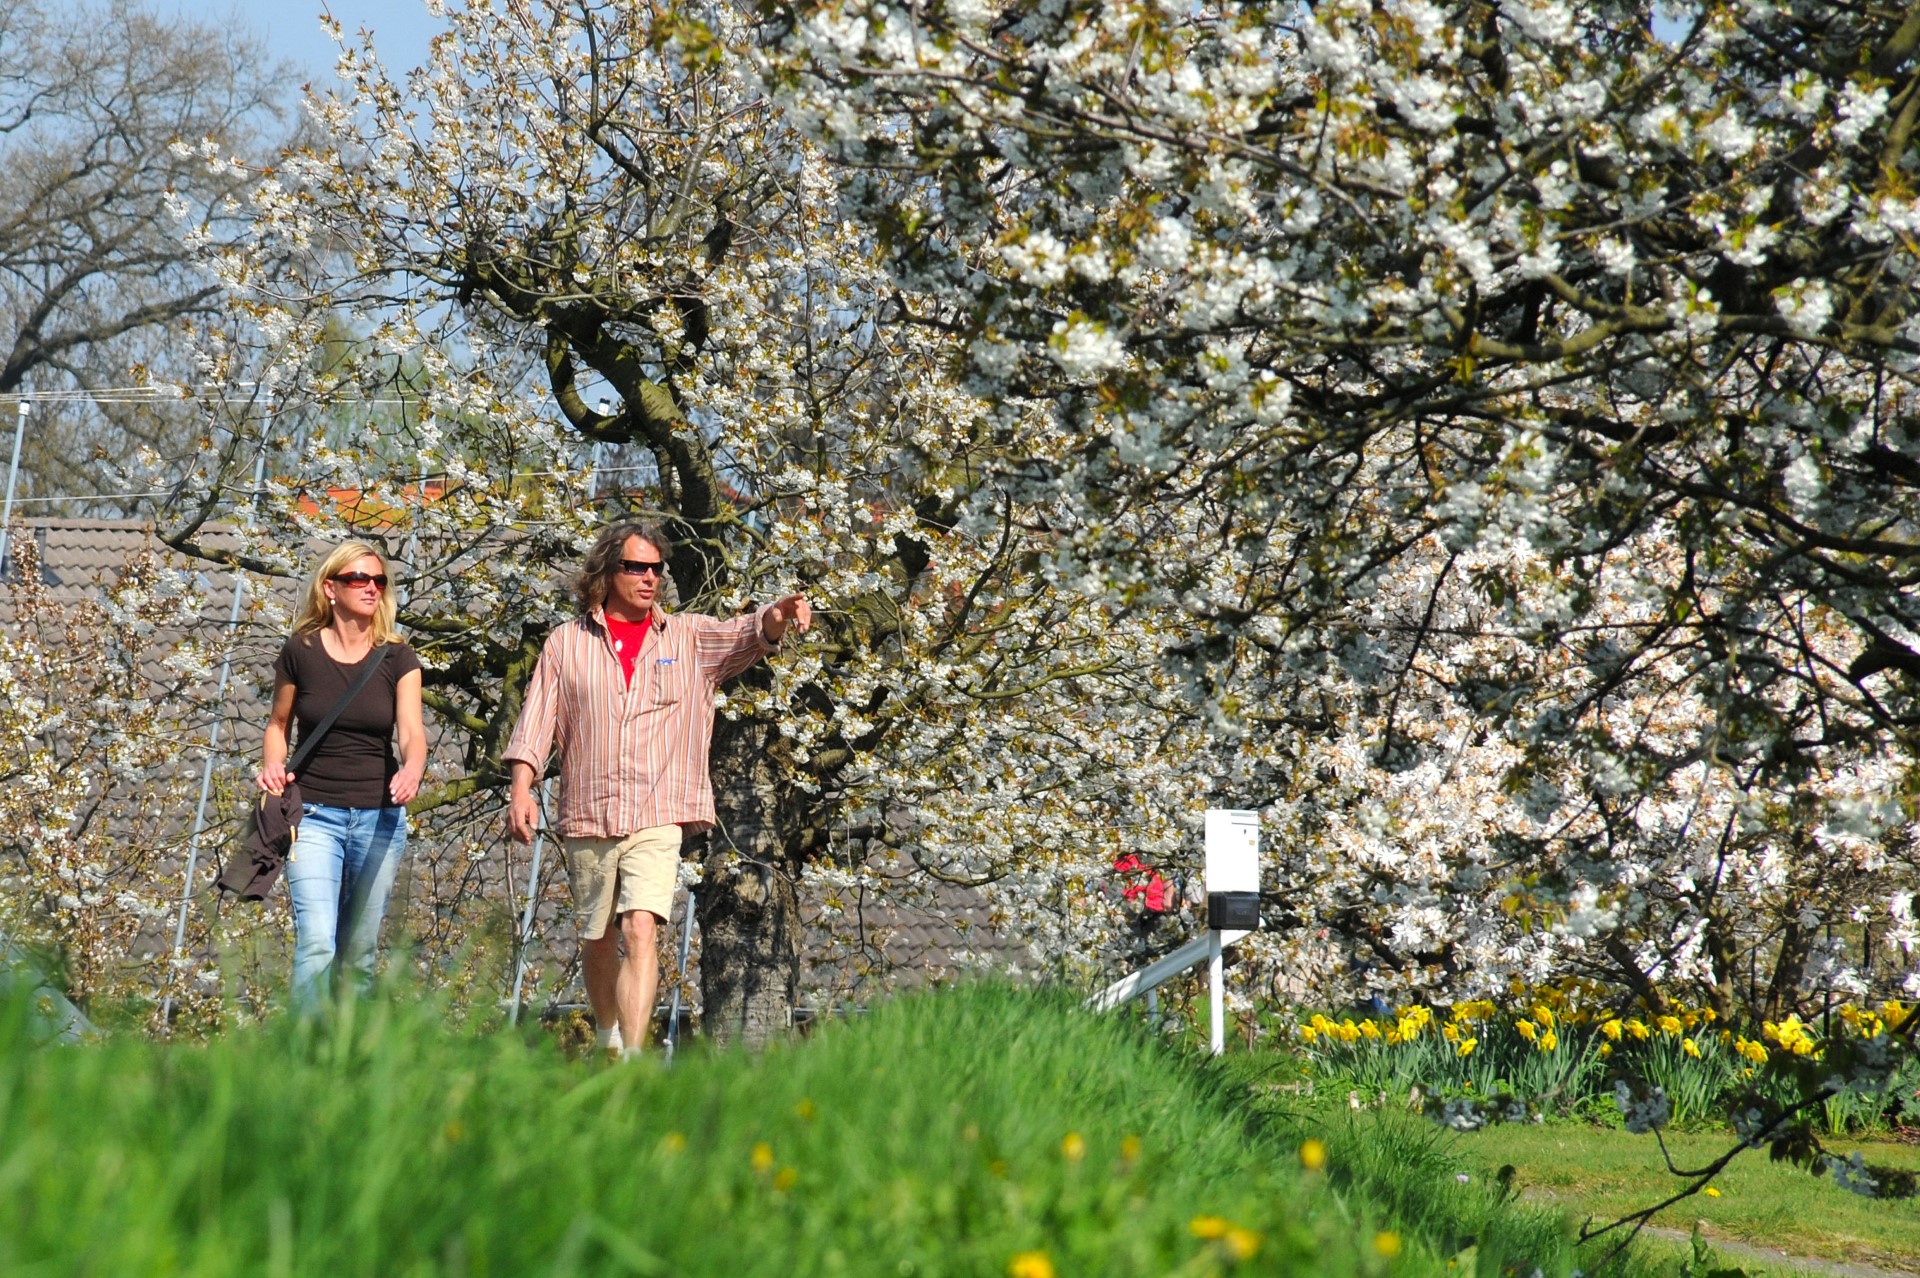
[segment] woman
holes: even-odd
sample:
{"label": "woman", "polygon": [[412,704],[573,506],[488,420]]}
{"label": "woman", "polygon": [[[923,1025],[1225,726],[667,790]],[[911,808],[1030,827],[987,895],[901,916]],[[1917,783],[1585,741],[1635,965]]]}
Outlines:
{"label": "woman", "polygon": [[421,703],[421,661],[395,633],[396,610],[386,563],[378,551],[364,542],[347,541],[326,556],[311,581],[289,637],[276,660],[272,708],[264,736],[260,789],[276,794],[295,778],[286,769],[291,721],[304,741],[343,698],[366,662],[380,660],[372,676],[320,740],[297,776],[303,811],[285,869],[296,923],[293,1002],[300,1009],[314,1008],[338,956],[363,991],[371,984],[380,926],[408,835],[405,806],[418,792],[427,757]]}

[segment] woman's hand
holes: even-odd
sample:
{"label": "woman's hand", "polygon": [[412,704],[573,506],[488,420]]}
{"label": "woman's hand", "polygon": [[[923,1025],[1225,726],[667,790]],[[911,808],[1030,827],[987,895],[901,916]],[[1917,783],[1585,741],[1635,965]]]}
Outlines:
{"label": "woman's hand", "polygon": [[403,765],[389,782],[389,791],[395,806],[405,806],[418,795],[425,765],[417,763]]}
{"label": "woman's hand", "polygon": [[261,791],[275,795],[280,795],[294,778],[291,773],[287,772],[283,762],[271,762],[264,766],[257,779],[258,786]]}

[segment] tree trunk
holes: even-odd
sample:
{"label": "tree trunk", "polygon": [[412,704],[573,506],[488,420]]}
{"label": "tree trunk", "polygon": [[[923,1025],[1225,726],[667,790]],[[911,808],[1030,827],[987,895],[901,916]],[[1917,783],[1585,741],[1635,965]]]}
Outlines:
{"label": "tree trunk", "polygon": [[709,835],[696,911],[701,931],[700,974],[704,1032],[722,1044],[738,1040],[755,1049],[789,1030],[799,973],[800,917],[797,891],[799,820],[793,789],[783,783],[784,739],[766,723],[718,720],[712,751],[712,773],[720,825]]}
{"label": "tree trunk", "polygon": [[1766,1019],[1779,1020],[1787,1013],[1796,1009],[1799,1001],[1799,987],[1806,965],[1814,935],[1813,929],[1803,929],[1796,915],[1785,920],[1780,944],[1765,999],[1764,1012]]}

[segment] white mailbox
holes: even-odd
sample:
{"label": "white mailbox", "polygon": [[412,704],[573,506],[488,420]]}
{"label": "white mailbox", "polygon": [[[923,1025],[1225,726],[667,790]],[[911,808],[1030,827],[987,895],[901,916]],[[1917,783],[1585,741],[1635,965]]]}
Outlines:
{"label": "white mailbox", "polygon": [[1259,863],[1259,820],[1257,812],[1248,810],[1210,809],[1205,812],[1205,879],[1207,894],[1230,893],[1258,893],[1260,886]]}

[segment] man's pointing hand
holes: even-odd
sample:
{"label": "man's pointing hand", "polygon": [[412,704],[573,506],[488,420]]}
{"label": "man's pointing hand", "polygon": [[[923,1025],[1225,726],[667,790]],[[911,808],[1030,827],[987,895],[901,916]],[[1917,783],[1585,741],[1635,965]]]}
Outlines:
{"label": "man's pointing hand", "polygon": [[762,632],[767,641],[776,644],[782,641],[790,624],[803,634],[811,627],[812,611],[810,605],[802,594],[795,593],[782,598],[770,606],[763,615]]}

